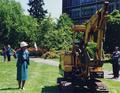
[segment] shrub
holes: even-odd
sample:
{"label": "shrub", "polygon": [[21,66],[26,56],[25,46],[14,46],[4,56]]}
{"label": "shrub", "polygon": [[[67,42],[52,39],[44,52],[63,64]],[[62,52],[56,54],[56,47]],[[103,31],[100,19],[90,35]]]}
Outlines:
{"label": "shrub", "polygon": [[39,57],[41,57],[47,50],[46,49],[38,48],[38,50],[37,50],[34,48],[28,48],[29,53],[30,51],[30,56]]}
{"label": "shrub", "polygon": [[54,48],[44,54],[41,56],[46,59],[49,58],[49,59],[58,58],[59,56],[55,49]]}
{"label": "shrub", "polygon": [[105,63],[112,63],[111,54],[105,54]]}
{"label": "shrub", "polygon": [[94,42],[90,42],[88,43],[86,48],[91,58],[95,58],[96,48],[96,43]]}

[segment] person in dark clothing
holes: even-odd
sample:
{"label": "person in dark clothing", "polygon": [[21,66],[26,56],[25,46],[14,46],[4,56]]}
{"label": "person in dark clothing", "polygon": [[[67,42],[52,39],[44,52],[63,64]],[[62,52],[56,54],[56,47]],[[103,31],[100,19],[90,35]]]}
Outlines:
{"label": "person in dark clothing", "polygon": [[7,59],[9,63],[11,60],[11,54],[12,50],[10,45],[9,46],[8,44],[6,53],[7,55]]}
{"label": "person in dark clothing", "polygon": [[112,61],[113,73],[114,77],[112,77],[116,79],[119,78],[119,63],[118,59],[120,58],[120,54],[119,47],[115,47],[115,50],[112,55]]}
{"label": "person in dark clothing", "polygon": [[3,62],[7,61],[6,60],[7,52],[6,54],[7,51],[6,46],[3,46],[2,51],[3,58]]}

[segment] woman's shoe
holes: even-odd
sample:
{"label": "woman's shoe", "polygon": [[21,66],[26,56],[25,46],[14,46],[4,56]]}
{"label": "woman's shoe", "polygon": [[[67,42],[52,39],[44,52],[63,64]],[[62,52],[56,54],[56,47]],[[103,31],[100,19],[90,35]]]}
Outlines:
{"label": "woman's shoe", "polygon": [[24,90],[26,88],[23,87],[20,89]]}

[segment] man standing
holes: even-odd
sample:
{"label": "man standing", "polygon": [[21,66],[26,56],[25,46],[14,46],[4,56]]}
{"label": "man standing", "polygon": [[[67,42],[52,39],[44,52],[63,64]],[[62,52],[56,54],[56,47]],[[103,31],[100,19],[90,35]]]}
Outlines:
{"label": "man standing", "polygon": [[116,79],[119,78],[119,63],[118,59],[120,58],[120,54],[119,47],[115,47],[115,50],[112,55],[112,61],[113,73],[114,77],[112,77]]}
{"label": "man standing", "polygon": [[6,53],[7,55],[7,59],[9,63],[11,60],[11,54],[12,50],[10,45],[9,46],[8,44]]}

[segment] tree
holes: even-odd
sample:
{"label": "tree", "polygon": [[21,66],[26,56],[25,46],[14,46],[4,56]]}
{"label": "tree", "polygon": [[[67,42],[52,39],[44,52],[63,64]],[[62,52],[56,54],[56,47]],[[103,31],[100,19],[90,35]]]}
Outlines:
{"label": "tree", "polygon": [[6,0],[1,0],[0,3],[0,15],[1,13],[0,18],[0,29],[2,30],[0,30],[2,34],[0,36],[0,43],[3,44],[9,44],[13,47],[17,47],[19,45],[18,43],[24,40],[30,42],[32,41],[33,42],[35,41],[37,37],[36,38],[37,28],[37,21],[30,16],[24,15],[21,7],[20,4],[14,1]]}
{"label": "tree", "polygon": [[6,43],[8,40],[8,38],[10,34],[11,28],[10,30],[11,26],[15,23],[14,20],[15,22],[17,15],[16,17],[16,12],[18,16],[19,15],[22,13],[21,9],[22,11],[20,4],[13,1],[5,0],[1,0],[0,3],[0,8],[1,6],[0,11],[0,15],[1,13],[0,18],[0,25],[1,33],[2,33],[0,37],[1,38],[0,42],[1,40],[1,43]]}
{"label": "tree", "polygon": [[31,9],[28,9],[29,12],[31,16],[34,16],[32,17],[39,19],[37,20],[41,20],[45,18],[45,15],[47,12],[48,11],[43,9],[44,1],[42,0],[29,0],[28,6],[29,4],[30,8]]}
{"label": "tree", "polygon": [[58,31],[59,35],[58,37],[60,42],[59,43],[59,49],[66,50],[67,50],[71,47],[72,43],[72,37],[73,33],[72,29],[71,29],[73,25],[73,21],[71,19],[68,15],[64,13],[64,14],[61,15],[58,20],[57,25],[57,29],[59,32]]}
{"label": "tree", "polygon": [[105,46],[105,51],[110,53],[114,51],[112,50],[114,50],[115,46],[119,46],[120,48],[120,11],[118,10],[114,10],[113,12],[108,15],[107,28],[105,41],[104,48]]}
{"label": "tree", "polygon": [[57,27],[58,29],[67,28],[67,27],[70,28],[71,28],[71,27],[73,24],[73,22],[69,16],[65,13],[63,13],[59,18],[57,21],[59,21],[57,23]]}
{"label": "tree", "polygon": [[[48,40],[51,40],[47,38],[51,35],[49,34],[53,34],[52,33],[55,29],[56,24],[55,23],[51,17],[49,17],[51,16],[47,17],[41,21],[41,24],[39,24],[39,31],[37,35],[38,35],[37,38],[37,43],[40,47],[50,49],[51,47],[50,46],[52,45],[49,45],[53,43],[52,42]],[[52,38],[52,37],[51,36],[51,38]]]}
{"label": "tree", "polygon": [[45,48],[47,48],[49,50],[54,48],[56,50],[67,50],[71,47],[72,41],[72,28],[71,30],[72,25],[72,21],[66,14],[62,14],[64,15],[61,15],[56,24],[50,16],[46,18],[42,21],[40,25],[40,29],[38,35],[38,39],[37,43],[38,43],[40,47]]}
{"label": "tree", "polygon": [[[12,26],[10,28],[11,31],[10,32],[8,38],[9,43],[15,45],[13,46],[17,46],[19,42],[23,41],[27,41],[27,42],[31,43],[35,42],[37,37],[36,36],[38,30],[37,29],[37,25],[38,27],[37,22],[37,21],[30,16],[22,15],[21,16],[20,15],[18,19],[17,17],[16,23]],[[16,38],[16,39],[13,38],[17,37]]]}

